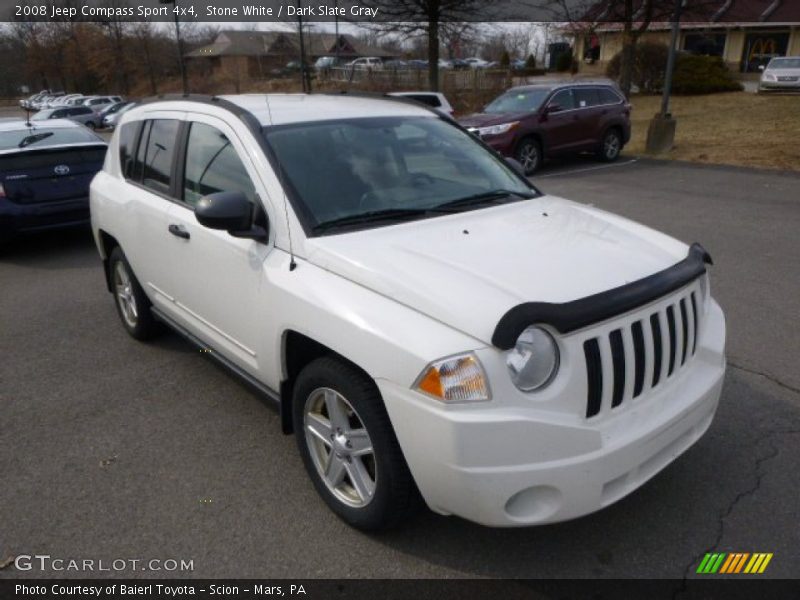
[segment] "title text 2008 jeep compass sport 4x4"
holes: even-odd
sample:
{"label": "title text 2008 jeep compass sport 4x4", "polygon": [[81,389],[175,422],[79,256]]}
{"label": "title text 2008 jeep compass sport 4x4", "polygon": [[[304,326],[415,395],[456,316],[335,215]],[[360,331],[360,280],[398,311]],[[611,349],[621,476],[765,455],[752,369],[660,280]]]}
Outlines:
{"label": "title text 2008 jeep compass sport 4x4", "polygon": [[334,512],[358,528],[380,528],[401,521],[421,497],[433,510],[496,526],[530,525],[569,519],[606,507],[635,489],[688,448],[707,430],[717,406],[724,372],[724,317],[709,291],[706,252],[600,210],[541,193],[475,137],[432,110],[398,100],[322,95],[285,95],[150,101],[126,113],[115,133],[104,166],[91,185],[91,212],[94,234],[123,325],[136,339],[148,338],[163,321],[196,342],[278,402],[285,431],[293,431],[313,484]]}

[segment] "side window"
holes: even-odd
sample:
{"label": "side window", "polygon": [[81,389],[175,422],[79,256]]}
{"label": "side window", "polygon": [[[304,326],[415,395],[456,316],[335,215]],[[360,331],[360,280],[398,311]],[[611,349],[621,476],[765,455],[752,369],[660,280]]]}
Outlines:
{"label": "side window", "polygon": [[131,166],[128,174],[131,179],[137,182],[141,182],[144,165],[145,153],[151,129],[152,121],[145,121],[142,126],[142,131],[135,157]]}
{"label": "side window", "polygon": [[576,88],[574,91],[574,95],[577,108],[586,108],[599,105],[600,101],[597,90],[594,88]]}
{"label": "side window", "polygon": [[549,102],[549,105],[558,104],[562,110],[570,110],[575,108],[575,104],[572,90],[568,89],[564,89],[556,93]]}
{"label": "side window", "polygon": [[192,123],[187,142],[183,188],[183,200],[192,207],[204,196],[212,193],[224,191],[239,191],[244,193],[251,202],[256,203],[256,193],[253,183],[230,141],[222,132],[211,126],[200,123]]}
{"label": "side window", "polygon": [[134,122],[125,124],[120,128],[118,145],[118,150],[121,172],[126,179],[131,176],[132,169],[134,146],[136,139],[136,135],[139,123]]}
{"label": "side window", "polygon": [[620,96],[615,92],[609,88],[600,88],[599,91],[601,102],[603,104],[616,104],[622,101]]}
{"label": "side window", "polygon": [[427,105],[436,108],[441,107],[441,103],[438,97],[432,94],[416,94],[407,96],[407,97],[416,101]]}

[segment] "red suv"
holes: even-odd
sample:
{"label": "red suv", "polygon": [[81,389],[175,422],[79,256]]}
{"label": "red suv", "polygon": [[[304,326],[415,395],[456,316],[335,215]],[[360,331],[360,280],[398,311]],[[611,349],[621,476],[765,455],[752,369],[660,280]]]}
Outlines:
{"label": "red suv", "polygon": [[594,83],[568,83],[562,84],[540,84],[512,88],[488,104],[482,111],[459,120],[462,125],[478,135],[489,145],[503,155],[516,159],[523,167],[527,175],[533,174],[547,157],[589,151],[595,152],[602,161],[615,161],[630,138],[630,105],[614,84]]}

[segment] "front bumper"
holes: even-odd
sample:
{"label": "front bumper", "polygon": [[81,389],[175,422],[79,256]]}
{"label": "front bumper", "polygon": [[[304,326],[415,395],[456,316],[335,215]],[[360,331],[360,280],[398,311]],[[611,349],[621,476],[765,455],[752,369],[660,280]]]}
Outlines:
{"label": "front bumper", "polygon": [[650,479],[696,442],[710,426],[718,404],[724,376],[724,317],[715,302],[711,304],[696,356],[681,376],[658,388],[631,409],[594,424],[578,416],[554,415],[549,419],[540,411],[512,407],[493,409],[486,403],[456,407],[446,406],[402,386],[381,379],[378,384],[409,467],[426,502],[436,513],[456,515],[488,526],[523,526],[561,521],[592,513],[621,499]]}
{"label": "front bumper", "polygon": [[790,81],[772,81],[760,80],[759,85],[759,90],[764,91],[773,90],[796,91],[800,91],[800,80]]}
{"label": "front bumper", "polygon": [[27,204],[18,204],[5,199],[0,199],[0,239],[10,238],[17,234],[30,233],[41,231],[87,225],[90,221],[88,197],[52,202],[46,202]]}

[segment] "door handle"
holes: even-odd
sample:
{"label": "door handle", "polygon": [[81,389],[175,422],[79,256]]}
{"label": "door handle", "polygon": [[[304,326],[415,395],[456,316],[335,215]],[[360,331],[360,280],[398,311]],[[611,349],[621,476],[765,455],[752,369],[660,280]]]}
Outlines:
{"label": "door handle", "polygon": [[170,224],[168,227],[168,231],[172,234],[178,237],[185,239],[190,239],[190,234],[183,226],[174,224]]}

